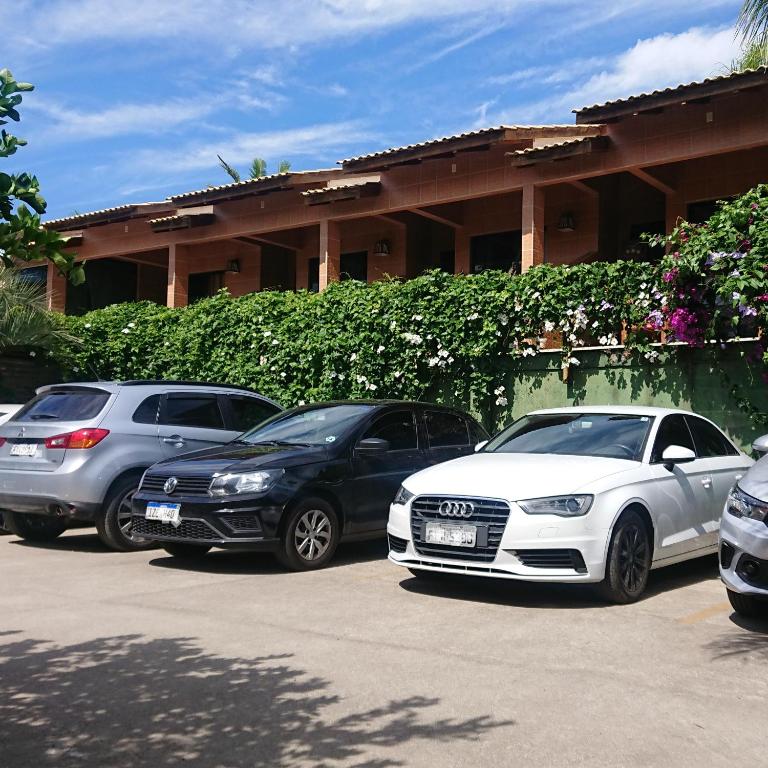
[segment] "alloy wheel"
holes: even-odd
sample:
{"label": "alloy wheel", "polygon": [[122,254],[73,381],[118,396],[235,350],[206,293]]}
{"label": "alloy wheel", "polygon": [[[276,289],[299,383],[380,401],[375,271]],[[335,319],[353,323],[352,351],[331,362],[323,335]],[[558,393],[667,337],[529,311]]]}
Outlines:
{"label": "alloy wheel", "polygon": [[118,526],[121,533],[125,538],[137,543],[146,541],[144,538],[134,534],[132,528],[132,500],[137,490],[135,488],[128,491],[120,500],[117,508],[116,515]]}
{"label": "alloy wheel", "polygon": [[314,509],[306,512],[299,518],[294,531],[294,546],[299,556],[308,561],[314,561],[320,558],[326,553],[330,546],[332,538],[332,524],[327,514],[323,510]]}
{"label": "alloy wheel", "polygon": [[648,559],[649,549],[646,535],[639,525],[631,524],[623,529],[619,543],[619,572],[624,587],[628,593],[636,593],[644,584],[649,565]]}

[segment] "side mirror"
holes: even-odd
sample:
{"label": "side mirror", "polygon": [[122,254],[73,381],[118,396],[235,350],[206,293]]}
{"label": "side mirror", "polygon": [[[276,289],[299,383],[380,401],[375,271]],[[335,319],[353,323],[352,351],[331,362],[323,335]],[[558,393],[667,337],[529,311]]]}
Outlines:
{"label": "side mirror", "polygon": [[757,438],[752,444],[753,450],[759,453],[768,453],[768,435],[764,435]]}
{"label": "side mirror", "polygon": [[[484,440],[475,445],[474,450],[476,453],[482,450],[488,442],[488,440]],[[768,451],[768,448],[765,449]]]}
{"label": "side mirror", "polygon": [[377,438],[366,438],[361,440],[360,440],[356,446],[356,451],[361,453],[372,454],[384,453],[390,450],[390,443],[388,440]]}
{"label": "side mirror", "polygon": [[679,445],[669,445],[664,451],[662,455],[662,460],[665,466],[671,467],[676,464],[690,462],[696,460],[696,455],[694,451]]}

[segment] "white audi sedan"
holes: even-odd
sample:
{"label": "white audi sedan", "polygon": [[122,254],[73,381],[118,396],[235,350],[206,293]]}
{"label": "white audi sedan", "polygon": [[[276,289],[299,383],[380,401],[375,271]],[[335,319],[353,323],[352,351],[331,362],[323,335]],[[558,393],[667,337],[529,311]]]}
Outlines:
{"label": "white audi sedan", "polygon": [[444,573],[535,581],[596,583],[608,600],[619,603],[633,602],[644,592],[651,569],[717,551],[719,521],[728,492],[753,463],[712,422],[690,412],[652,407],[586,406],[532,412],[507,427],[472,455],[434,466],[406,478],[391,506],[388,525],[389,559],[422,578]]}

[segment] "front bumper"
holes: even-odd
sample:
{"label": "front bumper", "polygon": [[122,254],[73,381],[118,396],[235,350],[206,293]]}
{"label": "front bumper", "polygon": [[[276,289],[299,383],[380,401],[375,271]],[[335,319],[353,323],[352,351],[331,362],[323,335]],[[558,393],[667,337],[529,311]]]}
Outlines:
{"label": "front bumper", "polygon": [[[720,534],[720,577],[728,589],[741,594],[768,597],[768,525],[760,521],[737,517],[725,511],[721,519]],[[753,574],[744,567],[752,561],[757,567],[757,572]]]}
{"label": "front bumper", "polygon": [[[133,497],[132,511],[133,532],[145,538],[160,542],[180,542],[232,549],[242,549],[254,551],[275,551],[279,545],[279,527],[284,507],[268,496],[258,499],[204,499],[185,497],[166,497],[140,492]],[[146,508],[149,501],[181,504],[179,525],[145,519]]]}
{"label": "front bumper", "polygon": [[391,505],[387,530],[389,541],[389,561],[408,568],[468,575],[536,582],[558,582],[591,583],[602,581],[605,574],[605,563],[610,530],[592,526],[589,516],[568,519],[549,516],[538,518],[526,514],[514,504],[510,504],[510,513],[494,557],[485,563],[463,556],[459,550],[455,556],[435,556],[427,553],[414,538],[409,505]]}

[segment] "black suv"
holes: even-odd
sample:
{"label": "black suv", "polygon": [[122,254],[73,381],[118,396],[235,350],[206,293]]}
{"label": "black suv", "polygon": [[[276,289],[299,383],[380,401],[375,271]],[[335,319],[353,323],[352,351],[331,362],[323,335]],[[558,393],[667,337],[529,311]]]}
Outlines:
{"label": "black suv", "polygon": [[483,428],[468,414],[443,406],[397,401],[341,401],[295,408],[279,414],[229,444],[158,463],[147,471],[133,500],[133,529],[136,534],[161,543],[170,554],[180,557],[200,556],[214,546],[274,552],[284,565],[297,571],[323,567],[331,558],[339,541],[377,536],[385,533],[389,506],[403,480],[417,470],[473,452],[474,446],[489,437]]}

